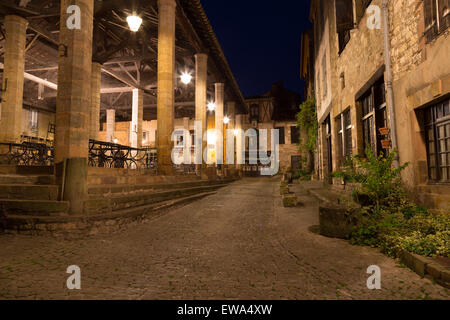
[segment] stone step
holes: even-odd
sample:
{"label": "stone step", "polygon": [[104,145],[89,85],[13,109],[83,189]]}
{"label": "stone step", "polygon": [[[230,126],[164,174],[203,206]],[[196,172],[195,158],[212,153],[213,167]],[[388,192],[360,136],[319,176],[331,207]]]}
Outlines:
{"label": "stone step", "polygon": [[63,201],[41,200],[20,200],[0,199],[0,213],[2,210],[6,212],[7,216],[12,215],[39,216],[62,216],[68,214],[69,206],[69,202]]}
{"label": "stone step", "polygon": [[54,171],[54,166],[27,166],[7,165],[0,165],[0,174],[9,174],[30,175],[53,175]]}
{"label": "stone step", "polygon": [[35,185],[19,184],[0,184],[0,199],[6,199],[29,200],[58,200],[58,195],[59,189],[57,185]]}
{"label": "stone step", "polygon": [[161,211],[193,202],[214,194],[217,192],[207,192],[171,200],[145,206],[117,211],[106,214],[98,214],[86,216],[85,215],[79,216],[70,215],[62,216],[37,216],[9,215],[4,224],[4,227],[9,230],[15,230],[20,233],[45,234],[49,232],[53,234],[58,234],[58,232],[68,232],[72,235],[74,230],[84,229],[88,233],[95,223],[103,221],[104,225],[111,225],[109,221],[113,221],[117,224],[128,222],[145,217],[157,216]]}
{"label": "stone step", "polygon": [[144,192],[150,193],[151,192],[158,192],[168,190],[184,189],[188,188],[205,186],[216,185],[224,184],[224,185],[228,184],[234,180],[222,180],[218,181],[198,180],[199,181],[194,181],[175,183],[153,184],[131,185],[115,185],[93,186],[89,186],[88,191],[90,199],[95,199],[99,197],[99,196],[108,197],[120,195]]}
{"label": "stone step", "polygon": [[191,196],[196,194],[215,191],[227,185],[222,183],[220,184],[208,185],[196,187],[192,187],[180,189],[168,190],[157,192],[141,192],[134,194],[129,194],[118,196],[114,196],[110,198],[104,198],[90,199],[85,202],[85,209],[88,214],[105,213],[131,208],[144,206],[180,198]]}
{"label": "stone step", "polygon": [[5,185],[5,184],[9,185],[13,184],[22,185],[26,184],[29,185],[51,185],[55,184],[55,176],[51,175],[29,175],[9,174],[0,174],[0,185]]}

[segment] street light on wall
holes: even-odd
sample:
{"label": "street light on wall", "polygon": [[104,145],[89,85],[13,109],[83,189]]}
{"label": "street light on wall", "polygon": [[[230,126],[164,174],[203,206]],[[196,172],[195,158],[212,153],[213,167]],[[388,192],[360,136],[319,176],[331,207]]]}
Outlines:
{"label": "street light on wall", "polygon": [[227,116],[225,116],[223,120],[224,124],[228,124],[230,121],[229,117]]}
{"label": "street light on wall", "polygon": [[127,17],[127,22],[131,31],[133,32],[137,32],[139,29],[142,23],[142,19],[139,17],[135,15],[133,15]]}

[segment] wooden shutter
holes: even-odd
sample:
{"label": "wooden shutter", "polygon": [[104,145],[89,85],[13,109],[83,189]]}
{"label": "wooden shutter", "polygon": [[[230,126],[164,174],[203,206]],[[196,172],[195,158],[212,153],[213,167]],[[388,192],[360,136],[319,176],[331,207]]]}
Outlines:
{"label": "wooden shutter", "polygon": [[450,5],[450,0],[439,0],[438,3],[438,7],[440,23],[439,22],[440,27],[440,31],[444,31],[445,30],[449,27],[450,19],[450,8],[449,3]]}
{"label": "wooden shutter", "polygon": [[430,29],[436,22],[436,9],[435,4],[436,6],[436,0],[424,0],[424,7],[425,25],[425,29],[426,31]]}
{"label": "wooden shutter", "polygon": [[353,13],[353,0],[337,0],[335,1],[336,17],[336,23],[337,31],[338,33],[346,31],[354,28]]}

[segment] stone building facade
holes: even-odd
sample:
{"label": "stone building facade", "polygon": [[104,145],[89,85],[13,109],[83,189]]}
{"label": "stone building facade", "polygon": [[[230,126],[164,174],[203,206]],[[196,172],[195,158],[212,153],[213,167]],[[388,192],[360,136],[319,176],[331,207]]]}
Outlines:
{"label": "stone building facade", "polygon": [[[280,138],[279,153],[280,172],[284,172],[290,167],[293,171],[302,166],[298,143],[299,144],[300,132],[297,126],[296,114],[300,104],[301,98],[299,94],[285,88],[282,81],[272,84],[272,89],[263,95],[246,98],[246,102],[248,113],[240,116],[242,123],[242,129],[247,130],[253,128],[257,130],[267,129],[268,144],[267,149],[271,152],[271,130],[278,129]],[[249,166],[243,170],[251,171],[257,171]],[[246,148],[248,151],[248,142]]]}
{"label": "stone building facade", "polygon": [[[379,154],[390,152],[396,144],[398,151],[399,164],[410,163],[403,175],[404,180],[419,202],[435,208],[448,208],[450,204],[450,117],[449,109],[450,89],[450,44],[449,33],[450,15],[449,0],[394,0],[390,1],[376,0],[337,0],[331,1],[313,0],[310,13],[314,28],[314,93],[316,98],[319,126],[319,164],[317,170],[321,179],[327,179],[332,171],[339,169],[345,157],[357,154],[363,155],[367,147]],[[384,4],[387,9],[387,20],[384,19]],[[383,32],[386,21],[388,33]],[[388,93],[392,86],[392,96]],[[393,104],[389,103],[391,96]]]}

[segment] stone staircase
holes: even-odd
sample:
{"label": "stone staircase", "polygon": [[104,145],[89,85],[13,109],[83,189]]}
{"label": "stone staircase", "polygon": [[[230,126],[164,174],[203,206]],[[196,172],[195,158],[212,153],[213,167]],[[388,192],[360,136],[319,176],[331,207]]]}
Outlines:
{"label": "stone staircase", "polygon": [[20,215],[41,215],[45,216],[58,215],[67,215],[69,206],[67,202],[58,201],[59,193],[59,189],[55,182],[55,178],[52,172],[54,168],[48,167],[27,167],[5,166],[0,166],[0,214],[7,214],[12,213]]}
{"label": "stone staircase", "polygon": [[117,184],[120,180],[116,181],[107,178],[114,184],[103,184],[96,178],[90,179],[91,183],[88,187],[88,198],[85,203],[85,214],[79,216],[69,215],[69,202],[59,201],[59,188],[56,184],[52,168],[43,167],[27,168],[0,166],[0,227],[8,231],[31,234],[42,233],[56,233],[62,230],[69,231],[80,230],[89,231],[100,223],[105,225],[126,223],[155,213],[163,209],[194,201],[215,193],[221,188],[232,182],[234,180],[219,180],[215,181],[201,180],[194,177],[187,179],[183,177],[178,178],[158,177],[142,179],[140,184],[134,184],[129,182]]}

